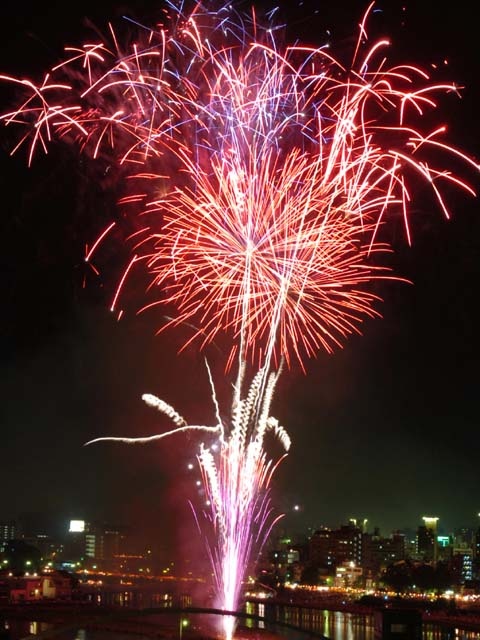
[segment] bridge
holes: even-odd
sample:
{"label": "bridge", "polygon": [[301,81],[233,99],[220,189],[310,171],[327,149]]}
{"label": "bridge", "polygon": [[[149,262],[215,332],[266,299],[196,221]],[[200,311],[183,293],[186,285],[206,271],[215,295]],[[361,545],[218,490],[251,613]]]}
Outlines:
{"label": "bridge", "polygon": [[[55,618],[50,616],[57,607],[46,606],[42,607],[34,605],[28,607],[29,616],[33,620],[36,616],[52,623],[52,628],[36,635],[36,640],[49,640],[58,635],[73,634],[80,628],[85,628],[126,633],[140,633],[162,638],[162,629],[169,631],[166,635],[170,638],[177,636],[181,640],[183,635],[193,638],[197,636],[205,639],[209,635],[197,628],[196,632],[190,633],[189,627],[193,627],[195,618],[232,616],[237,619],[240,626],[266,630],[281,635],[283,630],[290,630],[304,633],[308,636],[324,640],[329,639],[317,630],[323,627],[322,612],[311,608],[276,604],[265,606],[263,615],[244,611],[228,611],[218,608],[186,606],[188,607],[149,607],[138,609],[122,607],[72,607],[70,613],[68,622],[65,622],[65,609],[62,616],[63,622],[60,626],[55,624]],[[164,624],[159,621],[159,617],[166,619]]]}

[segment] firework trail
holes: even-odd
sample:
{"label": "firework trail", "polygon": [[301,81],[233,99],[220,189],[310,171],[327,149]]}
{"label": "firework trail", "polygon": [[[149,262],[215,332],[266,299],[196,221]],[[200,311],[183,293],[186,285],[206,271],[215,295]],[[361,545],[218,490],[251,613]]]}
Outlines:
{"label": "firework trail", "polygon": [[[123,441],[149,441],[190,429],[205,430],[219,439],[219,451],[201,443],[198,456],[209,500],[216,542],[209,548],[221,607],[234,611],[246,568],[273,523],[267,488],[276,465],[265,453],[264,436],[272,430],[288,451],[290,439],[269,412],[281,363],[300,362],[323,349],[330,351],[359,327],[365,316],[378,316],[371,282],[392,277],[380,259],[390,249],[381,232],[388,215],[402,215],[408,242],[410,203],[418,180],[428,184],[440,209],[449,217],[446,195],[452,187],[474,194],[470,185],[450,169],[452,165],[480,169],[471,158],[444,140],[446,126],[425,127],[439,94],[458,90],[454,84],[432,83],[424,69],[408,64],[389,66],[386,56],[388,40],[369,43],[365,24],[372,7],[366,11],[349,66],[335,59],[327,47],[285,46],[280,29],[266,17],[262,26],[253,8],[250,15],[240,15],[228,4],[213,11],[211,3],[196,2],[190,14],[169,3],[164,25],[140,29],[138,42],[123,49],[113,29],[109,39],[66,49],[67,58],[47,73],[41,82],[1,76],[19,87],[23,96],[19,106],[0,116],[5,124],[21,128],[17,148],[27,146],[29,164],[37,151],[45,151],[53,138],[76,144],[94,159],[103,154],[126,170],[138,188],[119,201],[123,212],[136,229],[127,239],[133,255],[121,276],[111,306],[121,314],[122,292],[139,268],[149,277],[148,299],[141,310],[163,305],[176,311],[160,330],[181,325],[193,327],[191,338],[201,349],[225,333],[231,347],[224,364],[227,371],[235,370],[230,421],[222,421],[211,378],[217,424],[210,427],[189,425],[172,407],[152,395],[143,398],[171,419],[177,428],[167,434]],[[110,224],[85,255],[89,264],[118,222]],[[230,638],[234,626],[230,619],[224,628]]]}

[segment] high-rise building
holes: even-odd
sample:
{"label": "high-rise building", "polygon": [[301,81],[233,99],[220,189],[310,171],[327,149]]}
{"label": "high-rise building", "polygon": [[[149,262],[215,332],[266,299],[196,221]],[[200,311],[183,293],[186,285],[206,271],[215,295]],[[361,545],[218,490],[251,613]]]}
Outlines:
{"label": "high-rise building", "polygon": [[4,542],[15,539],[17,536],[17,529],[15,521],[0,521],[0,546]]}
{"label": "high-rise building", "polygon": [[321,566],[329,569],[333,569],[335,562],[335,549],[334,538],[332,529],[324,527],[315,531],[309,541],[309,552],[308,554],[310,563],[316,566]]}
{"label": "high-rise building", "polygon": [[70,520],[67,534],[66,534],[62,561],[65,563],[70,564],[82,563],[86,554],[86,536],[89,529],[89,523],[84,520]]}
{"label": "high-rise building", "polygon": [[97,524],[89,527],[89,530],[85,537],[85,553],[87,557],[92,559],[101,564],[105,568],[114,568],[116,563],[116,558],[125,553],[125,546],[126,532],[124,527]]}
{"label": "high-rise building", "polygon": [[452,568],[456,584],[464,585],[466,581],[472,580],[473,576],[473,550],[465,548],[453,549]]}
{"label": "high-rise building", "polygon": [[406,555],[406,547],[405,534],[398,532],[394,532],[388,537],[382,537],[377,529],[374,533],[367,533],[363,535],[362,567],[375,573],[391,564],[405,559]]}
{"label": "high-rise building", "polygon": [[[480,524],[474,534],[472,546],[473,554],[473,568],[474,578],[478,580],[480,579]],[[480,517],[480,512],[477,516]]]}
{"label": "high-rise building", "polygon": [[423,518],[424,525],[419,526],[417,532],[417,553],[420,558],[427,562],[431,561],[436,562],[438,558],[437,533],[438,517],[424,516]]}
{"label": "high-rise building", "polygon": [[452,536],[438,535],[437,538],[437,561],[449,563],[451,561],[453,552],[453,541]]}
{"label": "high-rise building", "polygon": [[115,569],[119,563],[118,558],[125,555],[125,541],[127,536],[125,528],[121,527],[89,522],[82,520],[71,520],[65,549],[69,562],[85,562],[89,564],[95,563],[98,567]]}
{"label": "high-rise building", "polygon": [[355,527],[360,529],[362,534],[366,534],[367,532],[368,519],[366,518],[360,519],[354,518],[350,518],[349,523],[351,525]]}
{"label": "high-rise building", "polygon": [[344,563],[353,562],[357,565],[361,565],[362,559],[362,531],[352,522],[347,525],[343,525],[338,529],[334,530],[326,528],[320,529],[314,532],[309,542],[309,559],[312,564],[332,570],[336,567]]}

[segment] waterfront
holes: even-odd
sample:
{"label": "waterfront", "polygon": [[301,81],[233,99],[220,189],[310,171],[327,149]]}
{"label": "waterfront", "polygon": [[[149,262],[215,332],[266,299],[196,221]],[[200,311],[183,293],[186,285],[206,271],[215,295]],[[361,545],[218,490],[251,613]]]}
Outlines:
{"label": "waterfront", "polygon": [[[306,631],[297,631],[280,627],[276,625],[267,625],[270,630],[289,640],[304,640],[314,635],[327,637],[331,640],[374,640],[374,614],[362,614],[325,610],[315,610],[310,619],[310,629],[313,634]],[[422,627],[422,640],[480,640],[480,631],[473,631],[437,624],[424,623]],[[298,623],[298,617],[294,615],[290,617],[292,624]],[[262,611],[260,607],[260,616]]]}
{"label": "waterfront", "polygon": [[[105,583],[99,580],[93,580],[80,584],[73,599],[50,601],[46,599],[21,603],[5,603],[0,609],[0,640],[20,640],[24,638],[75,640],[119,640],[136,638],[154,640],[192,640],[221,638],[221,611],[213,609],[213,596],[203,581],[171,580],[145,580],[137,584],[125,581]],[[261,638],[282,637],[288,640],[304,640],[309,637],[326,638],[333,640],[374,640],[374,611],[380,608],[393,609],[403,608],[421,611],[423,619],[423,640],[480,640],[480,612],[478,608],[465,609],[440,601],[435,602],[394,598],[369,603],[343,594],[329,593],[303,593],[296,591],[282,594],[279,598],[249,598],[244,605],[243,617],[239,617],[238,638]]]}
{"label": "waterfront", "polygon": [[[118,615],[110,611],[103,621],[92,612],[92,617],[87,615],[83,621],[74,614],[69,622],[63,617],[52,622],[14,617],[0,617],[0,637],[10,640],[21,640],[25,638],[44,640],[52,639],[59,640],[148,640],[164,638],[170,640],[189,640],[221,637],[214,623],[204,614],[190,614],[180,617],[178,613],[142,616],[141,620]],[[338,611],[316,610],[311,619],[311,632],[300,631],[256,620],[248,620],[240,625],[237,638],[253,640],[270,639],[274,636],[294,640],[305,640],[312,637],[324,636],[332,640],[374,640],[374,628],[373,615],[363,615]],[[480,631],[463,630],[453,626],[425,623],[423,627],[423,640],[480,640]],[[255,605],[249,612],[262,616],[262,605]],[[188,626],[184,627],[178,622],[182,619],[188,620]]]}

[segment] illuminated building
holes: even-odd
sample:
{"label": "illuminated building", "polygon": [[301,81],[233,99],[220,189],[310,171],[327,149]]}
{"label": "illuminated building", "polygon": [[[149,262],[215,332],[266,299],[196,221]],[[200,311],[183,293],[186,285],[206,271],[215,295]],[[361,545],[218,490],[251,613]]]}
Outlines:
{"label": "illuminated building", "polygon": [[326,528],[315,531],[309,542],[309,550],[310,562],[315,565],[331,570],[344,563],[354,562],[357,566],[362,564],[362,533],[360,529],[352,523],[334,530]]}
{"label": "illuminated building", "polygon": [[[472,542],[473,558],[473,567],[474,579],[479,580],[480,578],[480,524],[476,529],[474,533]],[[480,512],[477,516],[480,517]]]}
{"label": "illuminated building", "polygon": [[290,537],[284,536],[272,541],[272,547],[267,553],[263,555],[264,560],[256,564],[264,578],[268,575],[273,577],[274,581],[278,583],[288,581],[300,582],[305,558],[305,549],[303,544],[292,540]]}
{"label": "illuminated building", "polygon": [[454,533],[454,539],[453,543],[456,548],[473,548],[475,541],[475,532],[473,528],[467,527],[463,527],[455,530]]}
{"label": "illuminated building", "polygon": [[363,534],[367,533],[367,531],[368,519],[366,518],[360,519],[362,520],[355,518],[350,518],[349,520],[349,524],[355,527],[360,529],[362,533]]}
{"label": "illuminated building", "polygon": [[0,521],[0,546],[4,542],[17,538],[16,531],[16,523],[13,521]]}
{"label": "illuminated building", "polygon": [[423,518],[424,525],[419,526],[417,532],[417,555],[426,562],[436,562],[438,558],[437,535],[437,526],[439,518],[437,517],[424,516]]}
{"label": "illuminated building", "polygon": [[450,536],[440,535],[442,536],[437,536],[437,560],[443,562],[450,562],[452,558],[453,550],[452,537]]}
{"label": "illuminated building", "polygon": [[345,588],[356,586],[358,586],[363,576],[363,568],[352,562],[346,562],[336,567],[335,585],[336,587]]}
{"label": "illuminated building", "polygon": [[67,535],[65,539],[63,558],[63,566],[75,565],[77,563],[82,563],[85,557],[86,535],[89,529],[89,523],[83,520],[70,520]]}
{"label": "illuminated building", "polygon": [[124,528],[104,524],[92,523],[82,520],[71,520],[70,522],[66,548],[66,554],[69,560],[76,562],[79,561],[84,561],[88,564],[94,563],[99,567],[111,569],[116,568],[118,558],[125,554],[125,543],[126,533]]}
{"label": "illuminated building", "polygon": [[117,559],[124,555],[125,550],[124,546],[126,535],[123,528],[104,525],[96,525],[90,527],[88,532],[85,537],[85,555],[93,560],[104,568],[113,569],[117,568]]}
{"label": "illuminated building", "polygon": [[334,550],[333,533],[331,529],[327,528],[322,528],[314,532],[309,542],[309,558],[311,563],[317,566],[324,566],[330,569],[334,564]]}
{"label": "illuminated building", "polygon": [[473,551],[467,548],[453,549],[452,568],[453,574],[455,577],[455,581],[457,584],[464,585],[466,581],[469,581],[473,579]]}
{"label": "illuminated building", "polygon": [[394,532],[388,537],[381,536],[377,528],[373,534],[363,534],[362,566],[370,571],[377,572],[391,564],[405,559],[406,555],[406,545],[405,534],[398,532]]}
{"label": "illuminated building", "polygon": [[452,552],[452,568],[457,584],[464,585],[466,581],[472,581],[475,571],[475,550],[476,536],[473,528],[464,527],[455,530],[453,539]]}

